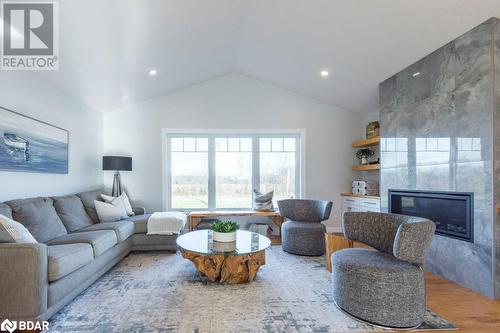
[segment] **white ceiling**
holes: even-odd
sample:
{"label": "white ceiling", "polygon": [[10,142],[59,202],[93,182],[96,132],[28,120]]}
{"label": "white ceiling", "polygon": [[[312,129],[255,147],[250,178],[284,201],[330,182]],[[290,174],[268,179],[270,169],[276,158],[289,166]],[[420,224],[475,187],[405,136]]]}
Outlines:
{"label": "white ceiling", "polygon": [[[65,0],[60,2],[60,71],[40,73],[44,78],[96,110],[109,111],[234,71],[251,76],[345,109],[360,112],[368,112],[376,109],[378,104],[377,87],[378,83],[463,33],[493,16],[500,17],[500,0],[495,0]],[[321,69],[328,69],[331,75],[325,79],[318,76]],[[149,68],[157,68],[157,77],[148,77]]]}

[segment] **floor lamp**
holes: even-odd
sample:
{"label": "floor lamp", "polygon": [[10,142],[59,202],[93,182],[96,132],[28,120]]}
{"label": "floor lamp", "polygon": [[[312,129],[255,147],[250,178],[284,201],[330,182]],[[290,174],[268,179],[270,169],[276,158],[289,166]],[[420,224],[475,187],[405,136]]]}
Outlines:
{"label": "floor lamp", "polygon": [[103,170],[105,171],[110,170],[114,170],[115,172],[113,181],[112,194],[113,197],[117,197],[121,195],[123,191],[121,182],[120,171],[132,171],[132,158],[123,156],[103,156]]}

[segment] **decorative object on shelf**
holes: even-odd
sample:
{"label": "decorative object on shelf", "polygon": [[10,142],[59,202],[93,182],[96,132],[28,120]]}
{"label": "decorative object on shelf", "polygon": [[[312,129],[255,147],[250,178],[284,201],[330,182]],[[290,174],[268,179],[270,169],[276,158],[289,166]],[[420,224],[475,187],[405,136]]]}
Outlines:
{"label": "decorative object on shelf", "polygon": [[35,119],[4,108],[0,107],[0,170],[68,174],[68,155],[69,135],[68,131]]}
{"label": "decorative object on shelf", "polygon": [[218,220],[211,224],[210,228],[213,232],[213,241],[220,242],[232,242],[236,241],[236,232],[239,228],[238,223],[230,221],[224,221]]}
{"label": "decorative object on shelf", "polygon": [[115,172],[113,180],[112,195],[114,197],[119,197],[123,192],[121,181],[120,171],[132,171],[132,158],[123,156],[103,156],[103,170],[106,171],[110,170],[114,170]]}
{"label": "decorative object on shelf", "polygon": [[360,158],[360,163],[363,165],[367,165],[368,163],[368,158],[374,155],[375,153],[373,150],[366,148],[362,149],[359,149],[356,154],[356,156],[359,160]]}
{"label": "decorative object on shelf", "polygon": [[273,197],[274,191],[271,191],[267,193],[263,194],[259,191],[255,189],[254,190],[254,204],[253,206],[254,210],[259,211],[273,211],[274,209],[272,199],[273,201]]}
{"label": "decorative object on shelf", "polygon": [[369,181],[360,180],[356,181],[352,181],[352,194],[362,195],[377,196],[379,195],[379,182],[377,181]]}
{"label": "decorative object on shelf", "polygon": [[377,160],[373,161],[371,161],[367,164],[373,165],[376,164],[380,164],[380,160],[378,157]]}
{"label": "decorative object on shelf", "polygon": [[370,139],[379,136],[379,122],[377,121],[373,121],[368,124],[366,128],[366,139]]}

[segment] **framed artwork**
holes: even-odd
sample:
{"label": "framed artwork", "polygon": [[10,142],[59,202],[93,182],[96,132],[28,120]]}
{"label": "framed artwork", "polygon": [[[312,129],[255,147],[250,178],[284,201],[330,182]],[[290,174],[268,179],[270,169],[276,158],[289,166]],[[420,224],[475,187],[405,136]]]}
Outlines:
{"label": "framed artwork", "polygon": [[35,119],[4,108],[0,107],[0,170],[68,174],[68,155],[69,135],[68,131]]}

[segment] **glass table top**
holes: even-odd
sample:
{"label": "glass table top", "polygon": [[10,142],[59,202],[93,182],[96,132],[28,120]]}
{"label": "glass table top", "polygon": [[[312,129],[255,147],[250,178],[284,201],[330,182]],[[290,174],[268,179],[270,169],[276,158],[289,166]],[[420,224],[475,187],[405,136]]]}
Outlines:
{"label": "glass table top", "polygon": [[237,230],[236,241],[227,243],[217,242],[213,242],[213,230],[199,230],[184,234],[178,237],[176,242],[179,247],[187,251],[207,255],[223,254],[224,255],[243,255],[257,252],[267,249],[271,244],[271,240],[268,238],[257,233],[241,230]]}

